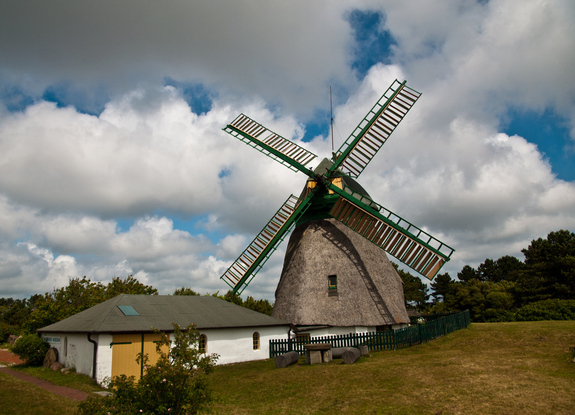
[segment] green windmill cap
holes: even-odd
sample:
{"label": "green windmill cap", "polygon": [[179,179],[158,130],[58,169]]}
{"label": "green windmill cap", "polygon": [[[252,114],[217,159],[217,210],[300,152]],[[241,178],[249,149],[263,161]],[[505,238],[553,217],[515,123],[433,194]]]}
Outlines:
{"label": "green windmill cap", "polygon": [[[354,192],[366,197],[372,200],[370,196],[366,190],[354,179],[350,177],[338,169],[334,173],[331,177],[342,177],[344,184]],[[317,174],[321,175],[325,175],[331,167],[334,162],[326,158],[324,158],[313,171]],[[307,181],[314,180],[314,179],[311,178]]]}

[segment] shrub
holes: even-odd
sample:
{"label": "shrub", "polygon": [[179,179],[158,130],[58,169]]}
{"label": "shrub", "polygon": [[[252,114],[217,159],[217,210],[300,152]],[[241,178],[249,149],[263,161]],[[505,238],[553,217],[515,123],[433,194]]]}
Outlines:
{"label": "shrub", "polygon": [[115,391],[113,395],[102,398],[90,398],[79,405],[78,410],[78,415],[123,414],[195,414],[202,410],[207,409],[212,399],[207,376],[212,372],[217,356],[204,354],[199,351],[199,334],[193,325],[183,330],[174,324],[173,343],[168,353],[164,351],[171,342],[168,335],[162,333],[162,339],[156,343],[156,349],[160,357],[155,365],[147,365],[148,356],[139,354],[137,359],[138,363],[143,362],[145,371],[141,379],[137,383],[134,378],[123,375],[116,377],[110,382],[110,387]]}
{"label": "shrub", "polygon": [[17,355],[28,364],[34,366],[42,366],[46,354],[50,347],[48,343],[43,340],[36,334],[29,334],[18,339],[12,348],[12,352]]}
{"label": "shrub", "polygon": [[10,335],[18,333],[18,329],[15,327],[7,324],[3,322],[0,322],[0,343],[5,343],[7,342]]}
{"label": "shrub", "polygon": [[554,320],[575,320],[575,300],[549,299],[526,304],[516,312],[516,320],[521,321],[531,321]]}

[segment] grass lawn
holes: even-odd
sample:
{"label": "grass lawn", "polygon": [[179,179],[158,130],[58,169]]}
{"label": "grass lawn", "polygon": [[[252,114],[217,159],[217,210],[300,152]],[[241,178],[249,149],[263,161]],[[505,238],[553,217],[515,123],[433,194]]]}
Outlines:
{"label": "grass lawn", "polygon": [[9,414],[28,415],[47,414],[70,415],[75,414],[78,402],[52,393],[37,387],[29,383],[0,372],[0,414]]}
{"label": "grass lawn", "polygon": [[276,369],[273,360],[223,366],[217,368],[213,377],[213,387],[220,399],[215,406],[216,412],[228,414],[269,413],[280,414],[321,413],[461,414],[575,414],[575,363],[571,363],[572,353],[569,349],[575,346],[575,321],[557,322],[498,323],[474,323],[468,328],[427,343],[402,350],[375,352],[369,357],[361,358],[355,365],[343,365],[337,360],[329,364],[306,366],[301,358],[298,364],[284,369]]}
{"label": "grass lawn", "polygon": [[[213,409],[216,414],[335,414],[341,413],[386,414],[575,414],[575,363],[571,362],[575,345],[575,321],[556,321],[550,322],[492,323],[473,323],[470,327],[424,344],[396,351],[375,352],[352,365],[342,365],[340,359],[331,363],[311,366],[304,365],[301,358],[297,365],[277,370],[273,360],[218,366],[212,376],[212,387],[217,397]],[[77,402],[50,393],[0,372],[0,414],[34,414],[43,413],[74,414]],[[93,391],[95,387],[89,378],[78,375],[65,375],[45,370],[28,368],[26,372],[62,385]]]}

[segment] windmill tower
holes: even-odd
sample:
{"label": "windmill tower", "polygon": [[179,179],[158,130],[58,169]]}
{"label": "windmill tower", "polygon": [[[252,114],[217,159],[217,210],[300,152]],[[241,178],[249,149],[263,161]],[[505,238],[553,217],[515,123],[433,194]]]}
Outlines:
{"label": "windmill tower", "polygon": [[373,327],[408,323],[401,279],[387,258],[386,252],[425,277],[432,279],[453,254],[453,249],[374,201],[356,180],[421,94],[396,80],[392,84],[359,124],[331,160],[325,159],[313,170],[307,166],[318,156],[273,132],[242,113],[223,130],[291,169],[305,173],[308,177],[305,188],[299,197],[291,195],[246,249],[221,277],[232,289],[233,293],[241,293],[288,233],[294,229],[289,241],[281,277],[277,289],[273,315],[297,325],[348,327],[352,326]]}

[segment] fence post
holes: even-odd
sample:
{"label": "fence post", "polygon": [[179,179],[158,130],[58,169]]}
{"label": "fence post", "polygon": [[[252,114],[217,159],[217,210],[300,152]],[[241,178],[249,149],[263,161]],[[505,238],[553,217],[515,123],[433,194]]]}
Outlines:
{"label": "fence post", "polygon": [[422,327],[420,327],[427,323],[418,323],[418,329],[419,339],[419,343],[421,344],[423,343],[422,336]]}

